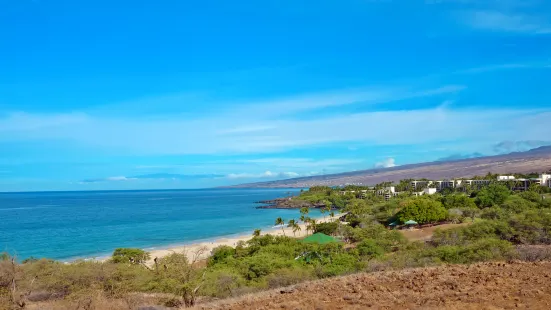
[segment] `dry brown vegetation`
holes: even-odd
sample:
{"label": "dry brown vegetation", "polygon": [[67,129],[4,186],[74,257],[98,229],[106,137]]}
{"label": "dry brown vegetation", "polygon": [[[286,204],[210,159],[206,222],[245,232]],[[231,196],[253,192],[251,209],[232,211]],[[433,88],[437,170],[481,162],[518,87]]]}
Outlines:
{"label": "dry brown vegetation", "polygon": [[309,282],[283,289],[274,290],[230,300],[226,300],[198,306],[196,309],[256,309],[314,309],[318,310],[331,309],[510,309],[514,308],[551,309],[551,262],[480,263],[472,265],[457,265],[383,272],[369,274],[365,273]]}

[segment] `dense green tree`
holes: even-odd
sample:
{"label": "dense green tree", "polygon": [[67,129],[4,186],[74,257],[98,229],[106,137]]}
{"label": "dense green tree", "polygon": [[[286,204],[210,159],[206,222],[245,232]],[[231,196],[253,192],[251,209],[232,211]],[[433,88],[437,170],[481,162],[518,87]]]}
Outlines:
{"label": "dense green tree", "polygon": [[447,210],[443,207],[441,202],[433,199],[422,197],[417,198],[409,199],[404,202],[404,207],[396,215],[398,220],[403,223],[409,220],[413,220],[421,224],[438,222],[446,219],[448,214]]}
{"label": "dense green tree", "polygon": [[328,222],[324,223],[321,223],[317,224],[314,232],[317,233],[323,233],[327,235],[334,235],[336,232],[338,228],[339,224],[336,222]]}
{"label": "dense green tree", "polygon": [[476,196],[476,201],[477,205],[481,208],[486,208],[502,204],[510,196],[511,192],[505,185],[497,184],[491,184],[479,191]]}
{"label": "dense green tree", "polygon": [[253,232],[253,237],[259,237],[261,234],[261,229],[255,229]]}
{"label": "dense green tree", "polygon": [[443,206],[447,209],[453,209],[472,208],[476,208],[476,205],[473,199],[469,198],[467,195],[461,194],[449,194],[451,195],[447,195],[443,196],[442,200]]}

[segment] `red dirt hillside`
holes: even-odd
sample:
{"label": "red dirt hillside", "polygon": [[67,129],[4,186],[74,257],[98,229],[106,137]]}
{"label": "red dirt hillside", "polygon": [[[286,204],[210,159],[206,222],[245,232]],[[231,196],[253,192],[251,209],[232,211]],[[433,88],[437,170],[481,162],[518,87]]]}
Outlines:
{"label": "red dirt hillside", "polygon": [[304,283],[297,286],[199,305],[195,309],[229,309],[238,310],[253,309],[257,310],[280,309],[306,309],[318,310],[341,309],[509,309],[517,308],[542,309],[551,309],[551,262],[528,263],[515,262],[513,263],[482,263],[471,265],[457,265],[359,274]]}

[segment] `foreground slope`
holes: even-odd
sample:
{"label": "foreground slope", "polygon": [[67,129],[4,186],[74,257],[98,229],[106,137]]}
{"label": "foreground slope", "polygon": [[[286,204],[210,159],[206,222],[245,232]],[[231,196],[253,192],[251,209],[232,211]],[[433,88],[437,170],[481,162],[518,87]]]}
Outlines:
{"label": "foreground slope", "polygon": [[514,308],[551,309],[551,262],[528,263],[524,262],[512,263],[482,263],[471,265],[457,265],[382,272],[367,274],[359,274],[304,283],[291,288],[270,291],[198,306],[197,309],[311,309],[321,310],[328,309],[509,309]]}
{"label": "foreground slope", "polygon": [[527,173],[547,171],[551,170],[551,146],[545,146],[525,152],[518,152],[504,155],[492,156],[452,161],[433,162],[405,165],[396,167],[365,170],[335,174],[290,179],[284,180],[237,185],[231,187],[238,188],[302,188],[317,185],[333,186],[347,184],[357,184],[372,185],[387,181],[396,182],[403,179],[418,178],[441,179],[471,177],[477,175],[483,175],[489,172],[496,173]]}

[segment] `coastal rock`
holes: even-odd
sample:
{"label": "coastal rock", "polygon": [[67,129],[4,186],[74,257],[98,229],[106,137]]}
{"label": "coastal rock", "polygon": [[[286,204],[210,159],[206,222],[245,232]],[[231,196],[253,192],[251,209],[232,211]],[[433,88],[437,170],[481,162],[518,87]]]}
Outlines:
{"label": "coastal rock", "polygon": [[326,206],[322,204],[314,204],[307,201],[289,198],[277,198],[279,199],[261,201],[255,202],[258,204],[265,204],[262,206],[255,207],[258,209],[299,209],[304,207],[311,208],[320,208]]}

